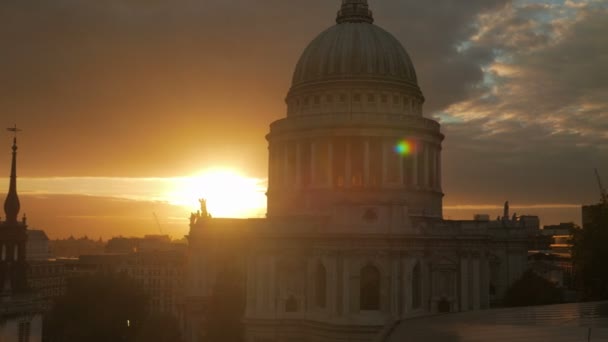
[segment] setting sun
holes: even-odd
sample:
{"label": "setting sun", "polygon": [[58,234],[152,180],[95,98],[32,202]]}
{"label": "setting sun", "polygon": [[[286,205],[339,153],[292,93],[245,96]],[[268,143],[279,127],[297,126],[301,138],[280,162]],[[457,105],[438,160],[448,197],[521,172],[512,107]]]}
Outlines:
{"label": "setting sun", "polygon": [[194,211],[199,210],[199,199],[203,198],[207,200],[207,208],[212,217],[233,217],[237,218],[250,217],[261,217],[265,214],[266,199],[265,194],[266,186],[263,180],[247,177],[229,169],[211,169],[194,176],[175,179],[174,190],[167,194],[168,200],[171,204],[187,207]]}

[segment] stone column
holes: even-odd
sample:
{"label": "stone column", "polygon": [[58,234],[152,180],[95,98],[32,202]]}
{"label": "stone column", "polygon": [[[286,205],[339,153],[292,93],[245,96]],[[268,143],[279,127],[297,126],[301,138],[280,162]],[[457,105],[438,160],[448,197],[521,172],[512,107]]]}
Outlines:
{"label": "stone column", "polygon": [[247,289],[246,294],[247,298],[246,305],[246,316],[249,317],[255,314],[256,310],[256,299],[257,293],[256,288],[257,283],[256,274],[257,274],[256,269],[257,266],[256,261],[256,257],[251,258],[247,258],[247,274],[246,287]]}
{"label": "stone column", "polygon": [[343,291],[342,300],[342,310],[343,314],[347,315],[351,313],[351,309],[352,305],[351,300],[351,291],[350,284],[351,286],[350,275],[350,261],[348,256],[344,256],[342,260],[343,260],[342,275],[342,293]]}
{"label": "stone column", "polygon": [[331,188],[333,184],[333,142],[329,139],[328,146],[328,155],[327,176],[327,181],[325,185],[325,187]]}
{"label": "stone column", "polygon": [[297,188],[301,188],[302,182],[301,166],[302,164],[301,155],[301,151],[302,147],[300,142],[299,141],[296,145],[296,163],[295,168],[296,166],[295,175],[296,179],[295,180],[295,187]]}
{"label": "stone column", "polygon": [[419,151],[420,151],[421,144],[418,140],[415,143],[414,151],[412,156],[413,160],[413,164],[412,169],[413,169],[412,180],[412,188],[416,189],[419,185],[418,176]]}
{"label": "stone column", "polygon": [[269,189],[273,189],[274,177],[274,159],[275,161],[273,150],[274,150],[273,145],[274,144],[270,143],[268,149],[268,185]]}
{"label": "stone column", "polygon": [[316,159],[316,152],[317,144],[315,141],[311,141],[310,145],[311,151],[310,155],[311,173],[311,177],[310,181],[311,185],[309,186],[313,187],[317,186],[316,167],[317,162]]}
{"label": "stone column", "polygon": [[424,173],[422,176],[423,182],[423,186],[426,190],[427,189],[429,188],[430,180],[430,165],[429,160],[430,162],[429,154],[430,150],[428,144],[425,144],[423,159],[423,167]]}
{"label": "stone column", "polygon": [[390,304],[390,312],[393,319],[398,319],[399,317],[400,290],[400,284],[399,259],[395,258],[391,262],[391,275],[390,273],[391,285],[388,300]]}
{"label": "stone column", "polygon": [[489,276],[490,278],[489,261],[487,255],[484,255],[482,260],[481,275],[481,309],[488,309],[490,305],[489,292],[489,282],[490,284]]}
{"label": "stone column", "polygon": [[347,141],[346,145],[345,170],[345,176],[344,183],[346,188],[348,188],[352,187],[352,156],[351,158],[352,150],[352,146],[351,141]]}
{"label": "stone column", "polygon": [[460,291],[461,289],[460,307],[460,311],[469,311],[469,297],[468,299],[469,291],[469,285],[468,280],[469,276],[468,263],[468,256],[464,254],[461,257],[461,270],[460,274],[461,282]]}
{"label": "stone column", "polygon": [[292,184],[290,184],[289,179],[289,166],[288,168],[289,153],[288,144],[284,143],[282,147],[283,153],[282,167],[283,171],[282,170],[283,178],[283,184],[287,189],[287,187],[291,187]]}
{"label": "stone column", "polygon": [[398,155],[397,158],[398,158],[399,170],[399,178],[398,176],[399,183],[401,188],[404,188],[404,179],[405,181],[404,172],[404,164],[406,156]]}
{"label": "stone column", "polygon": [[388,171],[388,144],[386,140],[381,141],[382,155],[382,174],[381,172],[382,179],[379,183],[385,186],[387,185]]}
{"label": "stone column", "polygon": [[481,291],[480,286],[481,283],[480,276],[481,271],[479,255],[475,255],[473,261],[473,295],[474,293],[473,302],[473,309],[478,311],[481,307],[480,302]]}
{"label": "stone column", "polygon": [[441,151],[441,147],[439,147],[437,151],[437,187],[438,191],[442,191],[442,166]]}
{"label": "stone column", "polygon": [[370,181],[369,183],[370,173],[370,150],[369,141],[367,138],[364,143],[364,177],[363,181],[365,187],[369,187]]}
{"label": "stone column", "polygon": [[411,307],[413,290],[411,277],[409,272],[410,266],[410,260],[407,256],[401,259],[401,276],[402,282],[401,287],[402,291],[401,304],[401,315],[402,317],[410,312]]}

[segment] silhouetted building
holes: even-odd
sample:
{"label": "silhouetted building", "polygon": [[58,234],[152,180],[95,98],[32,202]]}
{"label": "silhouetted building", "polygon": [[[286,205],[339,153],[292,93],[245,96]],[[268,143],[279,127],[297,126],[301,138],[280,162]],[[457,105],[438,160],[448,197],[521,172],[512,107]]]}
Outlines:
{"label": "silhouetted building", "polygon": [[106,245],[105,250],[108,253],[125,253],[148,252],[158,252],[175,250],[183,246],[179,244],[174,244],[168,235],[146,235],[142,238],[136,237],[125,238],[127,237],[116,237],[109,240]]}
{"label": "silhouetted building", "polygon": [[[442,218],[442,178],[441,157],[443,136],[438,122],[423,116],[424,97],[418,85],[416,73],[408,54],[396,38],[375,24],[366,0],[343,0],[336,24],[316,37],[304,51],[295,69],[291,87],[286,99],[288,117],[272,122],[267,138],[269,145],[268,210],[266,219],[214,219],[207,213],[205,202],[201,202],[201,210],[190,218],[187,302],[197,303],[185,311],[212,315],[213,307],[204,308],[206,300],[213,297],[217,280],[231,268],[241,270],[246,298],[244,318],[247,342],[264,341],[368,341],[396,320],[442,312],[470,311],[488,308],[492,300],[499,300],[507,288],[521,276],[527,265],[527,238],[530,231],[539,228],[538,217],[509,215],[508,204],[502,220],[449,221]],[[186,316],[187,341],[196,341],[203,318]]]}
{"label": "silhouetted building", "polygon": [[53,257],[50,249],[49,240],[45,232],[41,230],[34,230],[28,229],[27,234],[26,257],[27,261],[40,260],[47,260]]}
{"label": "silhouetted building", "polygon": [[89,275],[100,274],[107,275],[119,273],[123,264],[125,263],[128,256],[127,254],[98,254],[96,255],[82,255],[78,258],[78,262],[76,268],[76,274],[81,275]]}
{"label": "silhouetted building", "polygon": [[[19,220],[20,203],[17,192],[17,141],[16,136],[13,141],[12,152],[12,158],[9,190],[4,204],[5,220],[0,222],[0,341],[41,341],[42,335],[42,304],[30,290],[27,283],[27,275],[28,265],[26,259],[27,231],[27,224],[25,216]],[[16,128],[12,131],[17,132]]]}
{"label": "silhouetted building", "polygon": [[72,261],[62,260],[48,259],[50,260],[38,260],[30,261],[28,270],[27,279],[29,288],[37,294],[39,298],[43,303],[43,308],[47,313],[51,308],[54,300],[66,294],[67,288],[67,279],[75,274],[69,264]]}
{"label": "silhouetted building", "polygon": [[179,315],[178,308],[183,295],[184,283],[184,272],[186,264],[186,256],[184,251],[150,251],[146,252],[131,253],[120,267],[120,272],[124,273],[139,282],[145,292],[149,297],[150,310],[157,313],[170,314],[176,317]]}
{"label": "silhouetted building", "polygon": [[87,236],[77,239],[72,236],[66,239],[58,239],[50,241],[51,252],[55,258],[77,258],[83,255],[89,255],[102,254],[105,248],[105,244],[101,238],[97,240],[89,239]]}
{"label": "silhouetted building", "polygon": [[[608,204],[604,203],[600,203],[593,205],[587,205],[582,207],[582,221],[583,229],[588,226],[593,225],[600,224],[602,218],[604,218],[604,222],[608,222],[608,208]],[[608,227],[605,228],[608,229]]]}

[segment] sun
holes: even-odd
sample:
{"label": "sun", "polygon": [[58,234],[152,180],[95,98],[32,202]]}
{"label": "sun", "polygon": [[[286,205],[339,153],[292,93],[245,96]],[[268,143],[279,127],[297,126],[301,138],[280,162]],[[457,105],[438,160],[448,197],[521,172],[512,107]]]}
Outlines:
{"label": "sun", "polygon": [[167,196],[170,203],[176,205],[183,206],[195,211],[199,209],[199,199],[203,198],[207,200],[207,210],[213,217],[230,218],[263,217],[266,210],[266,181],[259,179],[247,177],[231,169],[211,169],[189,177],[176,178],[173,188]]}

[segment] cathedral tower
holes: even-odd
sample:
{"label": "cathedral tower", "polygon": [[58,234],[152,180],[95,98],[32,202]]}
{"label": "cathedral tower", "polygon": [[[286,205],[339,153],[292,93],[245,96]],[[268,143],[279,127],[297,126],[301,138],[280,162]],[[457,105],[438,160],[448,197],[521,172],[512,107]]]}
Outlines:
{"label": "cathedral tower", "polygon": [[[0,223],[0,296],[25,292],[27,288],[26,275],[27,267],[25,250],[27,238],[25,216],[22,221],[17,220],[20,209],[20,203],[17,192],[17,140],[15,136],[13,140],[11,169],[9,189],[4,205],[6,220]],[[8,129],[16,134],[18,130],[15,128]]]}

